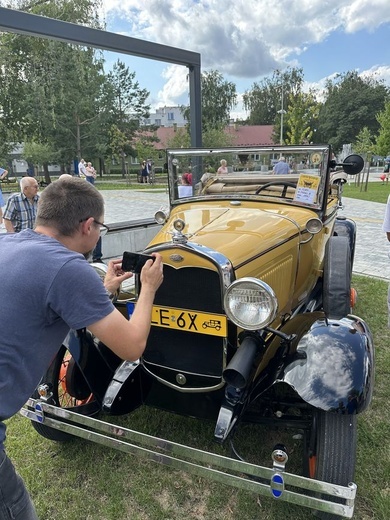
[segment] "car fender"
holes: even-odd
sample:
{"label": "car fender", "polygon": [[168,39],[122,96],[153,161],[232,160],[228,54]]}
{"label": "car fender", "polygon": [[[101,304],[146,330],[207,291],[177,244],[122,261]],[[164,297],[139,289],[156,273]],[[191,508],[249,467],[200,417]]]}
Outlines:
{"label": "car fender", "polygon": [[347,238],[349,243],[351,255],[351,265],[353,265],[355,252],[356,242],[356,223],[351,219],[347,218],[344,216],[337,216],[336,218],[334,230],[334,235],[339,236],[343,236]]}
{"label": "car fender", "polygon": [[[295,330],[301,330],[302,334],[298,334],[292,344],[293,349],[286,358],[286,362],[278,377],[276,382],[283,382],[291,386],[304,401],[315,407],[326,411],[347,414],[359,413],[365,410],[370,403],[372,397],[374,374],[374,352],[372,336],[368,327],[360,318],[350,315],[339,320],[328,320],[324,316],[319,318],[317,312],[298,316],[292,320],[297,326]],[[294,330],[294,323],[289,323],[287,327],[290,331]]]}

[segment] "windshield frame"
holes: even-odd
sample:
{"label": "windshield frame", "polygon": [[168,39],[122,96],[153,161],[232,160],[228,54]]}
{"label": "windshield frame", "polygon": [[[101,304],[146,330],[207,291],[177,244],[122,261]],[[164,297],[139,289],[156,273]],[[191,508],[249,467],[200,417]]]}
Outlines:
{"label": "windshield frame", "polygon": [[[269,146],[247,147],[230,147],[214,149],[198,148],[167,149],[167,156],[169,196],[171,207],[182,203],[211,200],[244,200],[273,202],[309,208],[317,212],[325,209],[327,201],[327,193],[329,186],[329,162],[332,157],[330,145],[302,145],[298,146]],[[206,173],[206,169],[213,170],[210,165],[214,165],[211,184],[241,184],[245,182],[255,183],[258,175],[261,182],[266,181],[287,181],[291,180],[302,187],[298,196],[294,194],[294,198],[267,196],[263,192],[259,194],[240,192],[239,188],[234,193],[230,192],[210,193],[202,192],[204,185],[200,185],[202,176]],[[272,172],[271,168],[281,158],[287,158],[294,169],[288,175],[278,175]],[[305,192],[302,182],[302,175],[306,179],[311,179],[315,180],[316,191],[314,201],[301,196]],[[180,198],[178,186],[183,183],[182,176],[187,181],[189,172],[193,195],[185,195]],[[224,174],[219,174],[214,170],[223,158],[228,158],[229,172]],[[307,157],[307,164],[295,164],[290,160]],[[310,163],[311,158],[319,162],[315,165]],[[251,158],[258,158],[257,162],[250,163]],[[245,164],[242,160],[243,157],[249,158]],[[267,162],[267,166],[260,165],[261,161]]]}

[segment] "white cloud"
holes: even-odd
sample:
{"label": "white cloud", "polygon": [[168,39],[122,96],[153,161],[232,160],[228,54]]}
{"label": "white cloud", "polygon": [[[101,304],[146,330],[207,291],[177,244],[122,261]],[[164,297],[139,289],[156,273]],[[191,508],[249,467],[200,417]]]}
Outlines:
{"label": "white cloud", "polygon": [[382,23],[390,21],[390,2],[386,0],[302,0],[298,1],[286,0],[261,0],[224,0],[223,5],[220,0],[141,0],[103,0],[108,21],[113,14],[128,24],[128,34],[138,38],[144,38],[164,44],[195,51],[201,53],[203,67],[207,69],[213,67],[223,73],[248,78],[261,76],[283,65],[291,54],[303,52],[307,45],[320,42],[337,29],[344,28],[351,33],[364,28],[369,30]]}
{"label": "white cloud", "polygon": [[177,99],[183,98],[183,104],[188,104],[188,80],[187,78],[188,72],[187,68],[176,65],[169,65],[162,73],[165,83],[162,90],[158,91],[157,98],[158,99],[151,101],[155,107],[162,106],[172,106],[178,103]]}
{"label": "white cloud", "polygon": [[[287,64],[296,64],[296,58],[307,49],[328,39],[335,31],[353,33],[363,29],[370,31],[385,23],[390,23],[390,0],[278,0],[204,0],[103,0],[104,12],[109,26],[114,19],[119,21],[120,32],[135,37],[201,53],[202,71],[216,69],[233,81],[243,79],[256,81],[278,69],[284,69]],[[185,67],[167,66],[163,73],[165,84],[154,97],[152,105],[169,105],[186,102],[187,85]],[[382,77],[390,84],[388,67],[379,65],[363,73]],[[324,83],[325,77],[318,86]]]}

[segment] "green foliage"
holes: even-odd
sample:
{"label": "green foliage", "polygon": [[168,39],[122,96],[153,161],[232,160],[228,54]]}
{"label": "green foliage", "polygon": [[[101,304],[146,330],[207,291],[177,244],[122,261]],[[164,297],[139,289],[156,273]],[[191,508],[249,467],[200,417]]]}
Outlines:
{"label": "green foliage", "polygon": [[313,133],[313,122],[318,114],[318,104],[315,100],[313,94],[299,93],[294,96],[292,94],[289,100],[285,122],[287,130],[286,132],[287,136],[284,141],[284,143],[289,145],[309,143],[312,141]]}
{"label": "green foliage", "polygon": [[26,161],[35,165],[52,164],[56,163],[58,156],[55,150],[52,149],[49,144],[45,143],[29,142],[25,142],[24,145],[23,156]]}
{"label": "green foliage", "polygon": [[[278,112],[282,107],[286,109],[286,100],[292,99],[302,91],[303,79],[303,70],[299,68],[292,68],[288,67],[284,72],[278,71],[274,71],[271,78],[266,78],[259,83],[255,82],[250,90],[245,92],[243,98],[244,108],[250,112],[248,123],[252,125],[274,125],[278,118]],[[278,128],[274,131],[278,134]]]}
{"label": "green foliage", "polygon": [[118,59],[111,70],[108,75],[104,85],[104,100],[107,111],[110,115],[111,125],[111,138],[108,149],[111,154],[115,157],[119,157],[122,165],[122,174],[125,175],[125,156],[131,153],[136,154],[130,144],[137,129],[139,119],[143,117],[148,117],[150,106],[146,104],[146,100],[149,94],[147,90],[140,87],[139,83],[135,78],[135,72],[130,72],[129,68]]}
{"label": "green foliage", "polygon": [[389,91],[381,82],[368,78],[363,78],[354,71],[338,76],[334,81],[328,81],[326,88],[326,100],[320,109],[318,123],[318,140],[331,144],[336,151],[341,149],[343,145],[354,142],[362,128],[366,126],[373,136],[377,134],[379,126],[376,116],[384,107]]}
{"label": "green foliage", "polygon": [[385,104],[385,105],[383,110],[377,114],[377,120],[379,124],[379,133],[377,137],[376,142],[375,150],[377,154],[382,156],[386,156],[390,154],[390,101]]}
{"label": "green foliage", "polygon": [[374,149],[373,136],[371,131],[365,126],[359,133],[357,136],[356,141],[353,146],[354,152],[360,154],[365,154],[368,152],[372,153]]}
{"label": "green foliage", "polygon": [[170,148],[189,148],[191,144],[190,140],[190,136],[188,130],[185,128],[178,128],[176,132],[174,134],[167,142],[167,147]]}
{"label": "green foliage", "polygon": [[[230,111],[237,105],[237,98],[236,87],[234,83],[224,80],[222,74],[215,70],[211,70],[202,74],[201,81],[202,107],[202,126],[203,132],[210,130],[215,130],[223,128],[230,122]],[[190,122],[190,115],[189,106],[183,109],[184,117]]]}

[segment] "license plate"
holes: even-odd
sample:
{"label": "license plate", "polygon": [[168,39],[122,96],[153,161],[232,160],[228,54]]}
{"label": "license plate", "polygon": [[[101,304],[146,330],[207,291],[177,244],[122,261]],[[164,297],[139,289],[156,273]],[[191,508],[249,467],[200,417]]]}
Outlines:
{"label": "license plate", "polygon": [[227,320],[226,316],[217,314],[205,313],[185,309],[169,308],[157,306],[153,306],[152,317],[152,325],[159,327],[179,330],[196,333],[203,334],[225,337],[227,336]]}

